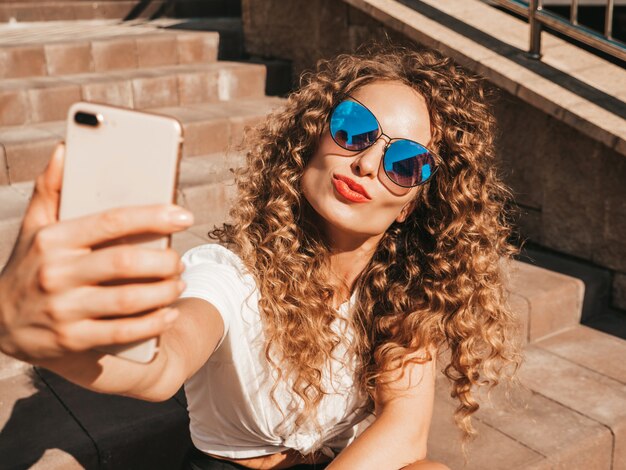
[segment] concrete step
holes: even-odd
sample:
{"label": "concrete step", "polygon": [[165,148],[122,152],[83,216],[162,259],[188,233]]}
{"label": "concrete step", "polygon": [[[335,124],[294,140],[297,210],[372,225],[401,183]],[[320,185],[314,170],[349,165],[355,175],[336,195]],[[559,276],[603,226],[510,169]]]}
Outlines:
{"label": "concrete step", "polygon": [[429,443],[429,457],[444,462],[452,468],[477,469],[566,469],[576,470],[603,469],[623,470],[626,466],[626,372],[623,359],[626,354],[626,341],[581,325],[577,325],[525,348],[525,361],[520,370],[520,378],[527,389],[516,389],[512,395],[513,404],[505,400],[503,391],[496,388],[489,403],[484,390],[474,395],[481,407],[473,416],[472,420],[479,433],[478,439],[469,445],[469,465],[464,467],[460,445],[460,432],[451,418],[459,401],[450,397],[448,380],[441,373],[438,378],[436,398]]}
{"label": "concrete step", "polygon": [[235,62],[220,61],[202,64],[172,65],[126,70],[70,75],[59,77],[20,78],[3,80],[0,85],[0,126],[14,126],[47,122],[65,119],[69,108],[76,101],[93,101],[137,109],[142,109],[220,101],[240,98],[263,97],[265,89],[265,66]]}
{"label": "concrete step", "polygon": [[580,279],[556,272],[551,271],[528,263],[513,260],[510,267],[506,271],[510,278],[504,282],[509,293],[508,302],[511,308],[522,321],[524,339],[525,343],[534,343],[542,338],[571,327],[580,324],[581,314],[585,288],[584,283]]}
{"label": "concrete step", "polygon": [[578,278],[584,282],[584,297],[580,323],[597,330],[609,333],[619,338],[626,339],[626,311],[610,307],[612,274],[609,270],[575,257],[542,247],[529,241],[525,246],[520,255],[517,259],[549,270]]}
{"label": "concrete step", "polygon": [[107,71],[169,65],[213,62],[217,59],[219,34],[212,31],[187,31],[164,28],[172,21],[142,24],[135,22],[116,24],[109,21],[59,22],[18,25],[0,25],[0,78],[20,78],[50,76]]}
{"label": "concrete step", "polygon": [[243,26],[241,17],[184,17],[177,19],[172,18],[152,20],[149,24],[172,30],[207,31],[213,31],[218,33],[220,39],[219,43],[218,60],[243,60],[246,56],[244,42]]}
{"label": "concrete step", "polygon": [[247,63],[255,63],[264,65],[266,69],[266,95],[275,96],[285,96],[294,89],[295,85],[292,75],[292,64],[290,60],[257,56],[250,56],[245,50],[243,27],[241,18],[233,17],[215,17],[211,18],[189,18],[178,20],[168,19],[151,21],[149,24],[175,30],[210,31],[219,32],[219,41],[218,60],[232,60]]}
{"label": "concrete step", "polygon": [[626,362],[622,359],[626,358],[626,340],[614,336],[583,325],[578,325],[546,337],[534,343],[534,346],[614,380],[626,385]]}
{"label": "concrete step", "polygon": [[0,2],[0,22],[44,22],[60,20],[122,19],[127,17],[136,18],[149,18],[154,15],[166,4],[165,0],[156,0],[148,2],[144,0],[120,0],[80,1],[65,0],[52,2],[48,1],[20,1],[14,0],[10,2]]}
{"label": "concrete step", "polygon": [[522,261],[554,271],[581,279],[585,285],[585,293],[581,316],[581,322],[585,322],[593,317],[603,315],[608,308],[611,289],[611,274],[608,269],[604,269],[588,261],[542,247],[536,243],[528,242],[524,247],[518,259]]}
{"label": "concrete step", "polygon": [[[240,144],[245,126],[256,124],[261,119],[272,109],[285,101],[281,99],[272,97],[260,97],[210,103],[200,103],[160,108],[152,108],[148,110],[175,117],[180,120],[183,126],[185,141],[183,148],[183,157],[196,156],[225,151]],[[0,185],[11,184],[35,179],[44,169],[51,153],[57,143],[65,138],[65,121],[57,121],[26,126],[7,126],[0,128]],[[224,87],[222,96],[228,97],[229,89]],[[232,85],[236,88],[235,82],[227,82]],[[113,93],[111,101],[117,99]]]}
{"label": "concrete step", "polygon": [[55,2],[38,0],[1,0],[0,5],[0,22],[42,22],[54,20],[120,19],[153,18],[165,15],[179,17],[241,16],[241,3],[233,0],[176,0],[176,2],[169,2],[162,0],[64,0]]}

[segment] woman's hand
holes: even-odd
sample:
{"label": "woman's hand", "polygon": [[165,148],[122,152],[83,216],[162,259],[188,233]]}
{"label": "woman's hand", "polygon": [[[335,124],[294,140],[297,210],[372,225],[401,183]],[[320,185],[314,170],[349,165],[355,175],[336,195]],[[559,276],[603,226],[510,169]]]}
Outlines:
{"label": "woman's hand", "polygon": [[[177,311],[165,308],[179,297],[184,287],[180,277],[183,267],[175,250],[146,249],[131,245],[120,245],[97,249],[92,247],[120,237],[143,233],[167,234],[183,230],[193,223],[193,215],[173,205],[138,206],[114,209],[70,220],[57,221],[64,159],[64,147],[60,144],[54,152],[46,169],[36,180],[35,188],[11,256],[0,276],[0,351],[32,363],[90,349],[102,345],[121,344],[157,336],[167,327],[167,314]],[[156,282],[120,285],[99,285],[112,281],[133,278],[158,278]],[[175,217],[181,212],[189,217],[185,220]]]}

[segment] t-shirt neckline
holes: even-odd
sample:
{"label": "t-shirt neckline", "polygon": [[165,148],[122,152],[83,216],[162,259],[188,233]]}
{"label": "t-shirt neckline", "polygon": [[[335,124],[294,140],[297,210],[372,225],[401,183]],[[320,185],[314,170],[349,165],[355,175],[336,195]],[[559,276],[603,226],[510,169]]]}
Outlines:
{"label": "t-shirt neckline", "polygon": [[347,306],[351,305],[355,302],[356,298],[356,290],[355,290],[349,299],[345,301],[341,304],[334,310],[339,311],[340,311],[344,309],[345,306]]}

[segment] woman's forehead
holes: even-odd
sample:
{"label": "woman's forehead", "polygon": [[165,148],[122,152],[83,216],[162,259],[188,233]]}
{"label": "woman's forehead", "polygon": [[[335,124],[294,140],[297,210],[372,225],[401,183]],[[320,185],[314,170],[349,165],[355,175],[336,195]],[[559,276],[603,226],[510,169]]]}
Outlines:
{"label": "woman's forehead", "polygon": [[405,138],[415,140],[426,145],[430,138],[430,122],[428,110],[425,100],[416,90],[400,82],[392,81],[376,81],[362,86],[350,94],[369,108],[377,118],[385,133],[392,138]]}

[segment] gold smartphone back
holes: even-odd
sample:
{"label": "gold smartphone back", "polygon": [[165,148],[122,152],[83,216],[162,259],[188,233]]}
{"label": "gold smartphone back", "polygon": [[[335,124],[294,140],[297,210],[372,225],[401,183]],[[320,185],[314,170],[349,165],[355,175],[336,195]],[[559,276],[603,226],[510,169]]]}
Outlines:
{"label": "gold smartphone back", "polygon": [[[63,220],[95,213],[122,206],[175,203],[182,139],[182,125],[174,118],[96,103],[79,102],[73,105],[68,113],[65,162],[59,212],[59,219]],[[103,347],[97,350],[138,362],[150,362],[158,351],[159,337],[128,344]],[[110,245],[134,243],[147,247],[164,249],[170,246],[170,235],[143,234],[118,239],[93,247],[98,250]],[[125,283],[116,281],[109,284]]]}

